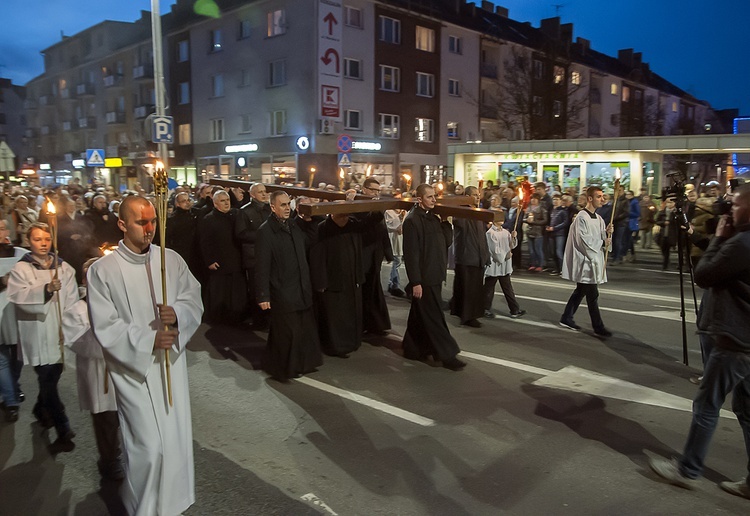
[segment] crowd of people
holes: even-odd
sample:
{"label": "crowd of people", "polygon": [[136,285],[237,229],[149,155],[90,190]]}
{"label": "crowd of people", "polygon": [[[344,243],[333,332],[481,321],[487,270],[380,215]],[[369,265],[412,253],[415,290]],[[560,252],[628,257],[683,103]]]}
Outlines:
{"label": "crowd of people", "polygon": [[[0,224],[0,311],[0,389],[7,421],[16,421],[24,395],[18,382],[22,363],[34,366],[40,391],[32,412],[43,428],[57,431],[52,453],[72,451],[74,434],[57,390],[67,344],[77,355],[80,408],[91,411],[103,477],[126,480],[122,499],[130,513],[181,512],[193,502],[190,410],[184,353],[185,345],[200,323],[237,326],[268,333],[263,369],[280,383],[318,370],[325,356],[344,359],[359,348],[364,335],[386,335],[392,328],[384,293],[409,300],[410,308],[402,348],[406,359],[435,362],[454,372],[466,368],[446,321],[446,309],[466,327],[481,328],[480,318],[497,318],[492,302],[499,282],[511,319],[524,316],[510,280],[514,270],[558,275],[577,284],[558,323],[567,329],[580,330],[573,317],[585,297],[593,329],[598,336],[610,337],[598,309],[598,285],[606,282],[607,253],[611,250],[609,266],[635,260],[636,250],[659,245],[667,269],[673,247],[682,245],[690,265],[697,268],[717,226],[713,206],[718,194],[713,184],[701,195],[688,185],[684,200],[669,192],[661,199],[621,189],[610,196],[595,185],[580,194],[537,182],[525,202],[518,184],[487,185],[425,184],[403,193],[370,178],[345,193],[349,201],[358,193],[375,198],[397,198],[414,201],[414,208],[306,217],[298,207],[317,202],[313,194],[295,197],[257,182],[247,190],[208,185],[177,187],[170,195],[164,245],[167,249],[166,303],[159,288],[162,273],[152,243],[159,245],[155,210],[143,188],[119,193],[104,185],[82,186],[78,181],[48,189],[3,185]],[[466,195],[471,205],[497,211],[494,224],[473,219],[441,217],[435,209],[440,195]],[[455,271],[450,302],[444,307],[442,291],[450,269]],[[386,290],[381,283],[381,267],[390,263]],[[187,472],[190,483],[176,485],[176,472]],[[144,444],[143,434],[162,437]]]}

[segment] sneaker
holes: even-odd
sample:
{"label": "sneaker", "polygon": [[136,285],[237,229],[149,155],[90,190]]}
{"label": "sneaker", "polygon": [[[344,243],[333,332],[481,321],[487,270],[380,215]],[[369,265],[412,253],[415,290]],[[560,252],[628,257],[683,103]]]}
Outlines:
{"label": "sneaker", "polygon": [[550,273],[550,275],[556,276],[561,274],[561,272],[557,270],[552,270],[548,273]]}
{"label": "sneaker", "polygon": [[747,482],[747,478],[744,478],[735,482],[728,481],[724,481],[719,484],[720,488],[728,493],[748,499],[750,499],[750,487]]}
{"label": "sneaker", "polygon": [[533,272],[535,271],[535,267],[534,266],[530,266],[528,269],[529,272]]}
{"label": "sneaker", "polygon": [[537,272],[542,272],[543,268],[542,270],[542,267],[536,267],[535,270]]}
{"label": "sneaker", "polygon": [[689,378],[689,380],[690,382],[696,385],[700,385],[701,381],[702,383],[703,375],[694,375]]}
{"label": "sneaker", "polygon": [[559,325],[564,328],[570,329],[576,331],[580,331],[581,327],[577,325],[574,321],[570,320],[569,321],[561,319],[559,322]]}
{"label": "sneaker", "polygon": [[450,360],[443,363],[443,367],[453,371],[459,371],[466,367],[466,363],[459,359],[455,357]]}
{"label": "sneaker", "polygon": [[484,317],[489,319],[493,319],[496,317],[495,314],[488,310],[485,310],[484,315]]}
{"label": "sneaker", "polygon": [[674,459],[668,460],[660,457],[649,459],[649,464],[652,470],[658,475],[672,484],[687,489],[694,490],[699,480],[695,479],[691,479],[683,475],[679,468],[678,460]]}
{"label": "sneaker", "polygon": [[604,337],[610,337],[613,335],[610,331],[603,327],[601,328],[593,330],[595,334]]}
{"label": "sneaker", "polygon": [[521,311],[511,313],[510,316],[510,317],[515,319],[521,317],[526,314],[526,311],[524,310],[519,310]]}

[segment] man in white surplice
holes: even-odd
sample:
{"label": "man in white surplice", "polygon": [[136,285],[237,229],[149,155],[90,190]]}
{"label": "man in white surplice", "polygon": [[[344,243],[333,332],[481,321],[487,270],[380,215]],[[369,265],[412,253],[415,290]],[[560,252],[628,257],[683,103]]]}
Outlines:
{"label": "man in white surplice", "polygon": [[599,336],[608,337],[612,335],[605,327],[601,317],[598,305],[598,284],[607,282],[606,276],[604,250],[610,243],[604,220],[595,211],[603,203],[603,193],[600,187],[592,186],[586,190],[587,202],[585,209],[580,211],[571,224],[563,259],[562,278],[576,282],[576,288],[567,303],[560,321],[561,326],[578,331],[582,329],[574,321],[574,314],[585,296],[589,313],[594,331]]}
{"label": "man in white surplice", "polygon": [[[92,329],[101,346],[115,388],[126,457],[126,479],[122,486],[123,502],[130,515],[180,514],[195,501],[191,416],[185,352],[187,342],[199,326],[203,310],[199,285],[180,256],[172,250],[166,249],[167,305],[162,304],[160,248],[150,244],[157,226],[154,206],[145,198],[130,195],[121,204],[118,225],[125,234],[118,249],[93,264],[87,274],[89,307]],[[168,404],[164,357],[166,348],[170,353],[173,406]]]}

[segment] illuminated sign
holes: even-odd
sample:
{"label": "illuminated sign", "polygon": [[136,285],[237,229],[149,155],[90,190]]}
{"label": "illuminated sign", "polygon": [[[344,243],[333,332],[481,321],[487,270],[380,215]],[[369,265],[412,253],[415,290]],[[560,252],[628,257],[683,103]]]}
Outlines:
{"label": "illuminated sign", "polygon": [[237,165],[240,167],[245,167],[247,163],[245,158],[243,157],[239,157],[237,160]]}
{"label": "illuminated sign", "polygon": [[83,159],[74,159],[76,160],[72,160],[72,165],[73,167],[78,169],[86,167],[85,166],[85,160]]}
{"label": "illuminated sign", "polygon": [[518,160],[524,161],[535,160],[544,160],[551,159],[549,160],[572,159],[581,159],[579,153],[529,153],[517,154],[512,154],[500,155],[501,161]]}
{"label": "illuminated sign", "polygon": [[250,152],[254,152],[258,150],[258,145],[251,143],[252,144],[229,145],[225,147],[225,152],[230,153]]}
{"label": "illuminated sign", "polygon": [[51,170],[50,164],[46,163],[42,163],[39,165],[39,169],[42,170]]}
{"label": "illuminated sign", "polygon": [[352,144],[352,149],[359,150],[379,151],[382,147],[382,144],[378,142],[354,141]]}
{"label": "illuminated sign", "polygon": [[122,167],[123,165],[122,158],[116,157],[118,158],[105,158],[104,165],[107,168],[115,168]]}
{"label": "illuminated sign", "polygon": [[296,141],[296,143],[297,147],[301,150],[305,150],[309,149],[310,145],[309,139],[305,136],[300,136]]}
{"label": "illuminated sign", "polygon": [[21,174],[26,175],[34,175],[36,174],[36,170],[32,169],[22,169],[21,172]]}

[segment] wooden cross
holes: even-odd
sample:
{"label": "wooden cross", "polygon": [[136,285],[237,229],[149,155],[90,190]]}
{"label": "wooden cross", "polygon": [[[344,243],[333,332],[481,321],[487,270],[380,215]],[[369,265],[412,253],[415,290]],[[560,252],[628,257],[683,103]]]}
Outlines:
{"label": "wooden cross", "polygon": [[[346,192],[323,190],[285,185],[265,184],[266,191],[274,191],[283,190],[291,196],[321,199],[330,202],[306,203],[299,203],[296,208],[304,216],[322,215],[336,213],[357,213],[395,209],[411,210],[416,201],[387,198],[375,199],[366,195],[358,194],[353,201],[346,201]],[[488,210],[472,207],[473,198],[467,196],[450,196],[437,198],[437,203],[432,212],[444,217],[448,216],[478,220],[488,223],[499,220],[502,212],[495,210]],[[240,188],[247,191],[254,183],[245,181],[222,179],[210,179],[209,184],[218,186]]]}

